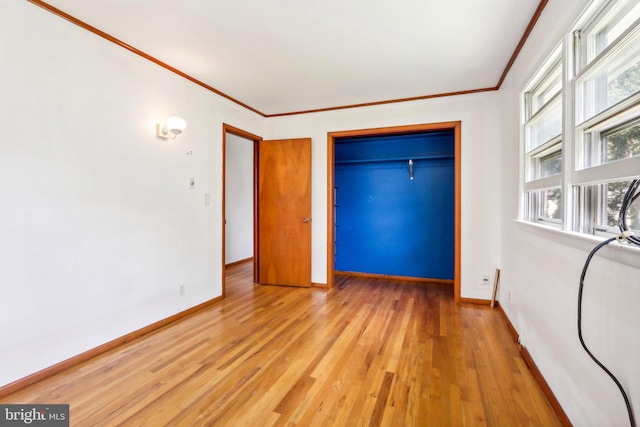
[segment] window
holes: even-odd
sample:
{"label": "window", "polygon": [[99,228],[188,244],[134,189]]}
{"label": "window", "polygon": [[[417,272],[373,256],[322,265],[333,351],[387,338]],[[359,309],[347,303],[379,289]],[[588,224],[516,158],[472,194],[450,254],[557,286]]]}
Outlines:
{"label": "window", "polygon": [[525,208],[532,221],[546,222],[551,223],[559,223],[561,218],[562,206],[561,190],[559,188],[551,188],[543,190],[527,192],[527,196],[525,204]]}
{"label": "window", "polygon": [[[553,53],[523,92],[523,204],[522,219],[556,225],[568,230],[600,235],[618,234],[618,217],[622,199],[632,179],[640,177],[640,0],[596,0],[562,44]],[[640,200],[636,200],[627,216],[627,227],[640,231]],[[566,64],[564,75],[561,64]],[[570,116],[563,118],[563,111]]]}
{"label": "window", "polygon": [[640,34],[636,34],[632,37],[620,43],[619,49],[612,49],[604,52],[594,60],[580,77],[578,81],[578,91],[582,104],[578,106],[579,110],[579,121],[587,120],[591,118],[637,93],[640,89]]}
{"label": "window", "polygon": [[[580,158],[578,164],[579,169],[588,168],[640,156],[640,117],[634,117],[625,121],[628,115],[639,112],[633,110],[628,113],[615,117],[615,118],[614,125],[607,122],[582,131],[583,145]],[[615,123],[622,120],[620,124]]]}
{"label": "window", "polygon": [[562,216],[562,195],[560,175],[562,171],[563,160],[562,141],[563,109],[561,47],[558,47],[533,80],[523,96],[524,114],[525,187],[524,217],[528,220],[560,225]]}
{"label": "window", "polygon": [[[583,29],[577,31],[575,91],[575,167],[571,177],[571,184],[580,196],[575,198],[574,209],[577,213],[574,230],[594,234],[604,235],[619,232],[617,225],[621,202],[632,177],[640,176],[640,2],[627,0],[610,1]],[[630,228],[638,227],[637,212],[626,219]]]}
{"label": "window", "polygon": [[[586,233],[604,236],[608,237],[613,234],[619,234],[618,222],[622,202],[625,194],[632,180],[625,180],[623,181],[615,181],[602,184],[596,184],[583,186],[578,188],[580,195],[580,202],[579,210],[584,213],[581,223],[582,227],[578,230]],[[627,227],[636,233],[640,233],[640,201],[635,201],[627,213]]]}
{"label": "window", "polygon": [[580,44],[579,49],[584,63],[590,63],[617,39],[621,35],[627,30],[632,27],[634,23],[640,16],[640,3],[632,1],[611,1],[596,18],[586,25],[582,33],[584,42]]}

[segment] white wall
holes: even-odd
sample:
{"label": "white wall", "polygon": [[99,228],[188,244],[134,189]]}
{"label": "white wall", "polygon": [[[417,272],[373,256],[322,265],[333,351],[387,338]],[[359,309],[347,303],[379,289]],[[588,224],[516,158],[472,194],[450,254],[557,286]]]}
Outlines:
{"label": "white wall", "polygon": [[226,248],[225,252],[227,264],[254,257],[253,220],[254,213],[253,198],[253,190],[254,170],[253,166],[254,146],[253,141],[227,132],[226,139],[226,217]]}
{"label": "white wall", "polygon": [[[226,123],[262,135],[265,119],[27,2],[1,2],[0,7],[0,123],[0,329],[0,385],[6,384],[183,310],[221,295],[222,253],[221,243],[222,123]],[[159,140],[155,135],[155,123],[173,114],[180,114],[188,123],[186,131],[174,141]],[[204,206],[205,193],[211,194],[211,205]],[[186,295],[179,296],[179,286],[185,285]],[[189,178],[195,178],[195,188],[189,188]]]}
{"label": "white wall", "polygon": [[[519,96],[525,85],[563,37],[588,2],[582,0],[574,2],[549,2],[539,21],[500,91],[503,107],[502,123],[503,135],[501,139],[498,180],[501,195],[500,220],[501,237],[500,244],[501,285],[500,301],[520,335],[521,342],[528,350],[572,422],[576,426],[627,426],[628,420],[622,397],[612,381],[589,358],[580,345],[577,334],[577,297],[580,274],[588,254],[600,240],[546,229],[514,221],[518,214],[519,118]],[[610,368],[626,389],[634,405],[637,419],[640,406],[640,365],[637,361],[640,353],[640,311],[636,308],[640,297],[640,251],[617,247],[603,249],[594,258],[586,279],[583,309],[584,338],[596,356]]]}

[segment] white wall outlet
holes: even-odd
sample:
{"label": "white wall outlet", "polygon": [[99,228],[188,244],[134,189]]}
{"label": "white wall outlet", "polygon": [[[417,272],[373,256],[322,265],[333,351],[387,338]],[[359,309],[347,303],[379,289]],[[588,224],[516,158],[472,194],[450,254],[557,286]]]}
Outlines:
{"label": "white wall outlet", "polygon": [[484,286],[489,286],[490,275],[483,275],[482,284]]}
{"label": "white wall outlet", "polygon": [[185,285],[180,285],[179,290],[179,294],[180,296],[184,296],[186,292]]}

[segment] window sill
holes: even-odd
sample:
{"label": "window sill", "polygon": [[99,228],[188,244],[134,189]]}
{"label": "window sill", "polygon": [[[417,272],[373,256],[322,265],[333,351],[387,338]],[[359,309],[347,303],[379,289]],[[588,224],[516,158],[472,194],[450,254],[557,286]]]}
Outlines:
{"label": "window sill", "polygon": [[[558,229],[547,225],[543,225],[521,220],[515,220],[516,225],[519,230],[525,231],[550,240],[556,243],[566,245],[589,253],[596,246],[607,239],[602,237]],[[631,245],[626,243],[613,242],[598,251],[598,256],[633,267],[640,268],[640,246]]]}

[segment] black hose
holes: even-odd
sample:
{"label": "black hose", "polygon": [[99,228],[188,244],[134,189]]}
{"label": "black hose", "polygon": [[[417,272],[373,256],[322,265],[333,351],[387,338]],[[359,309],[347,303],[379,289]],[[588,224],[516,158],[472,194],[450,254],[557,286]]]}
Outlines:
{"label": "black hose", "polygon": [[621,207],[618,223],[621,232],[620,236],[608,239],[602,242],[595,247],[588,256],[581,274],[578,296],[578,334],[580,342],[583,348],[593,361],[603,370],[607,373],[617,386],[623,396],[628,414],[631,427],[636,427],[633,411],[630,401],[622,385],[612,372],[601,362],[596,358],[586,345],[582,335],[582,305],[584,281],[588,267],[593,257],[598,250],[612,242],[618,240],[625,240],[631,244],[640,245],[640,237],[632,235],[629,231],[626,224],[626,215],[634,201],[640,197],[640,180],[633,180],[626,192]]}

